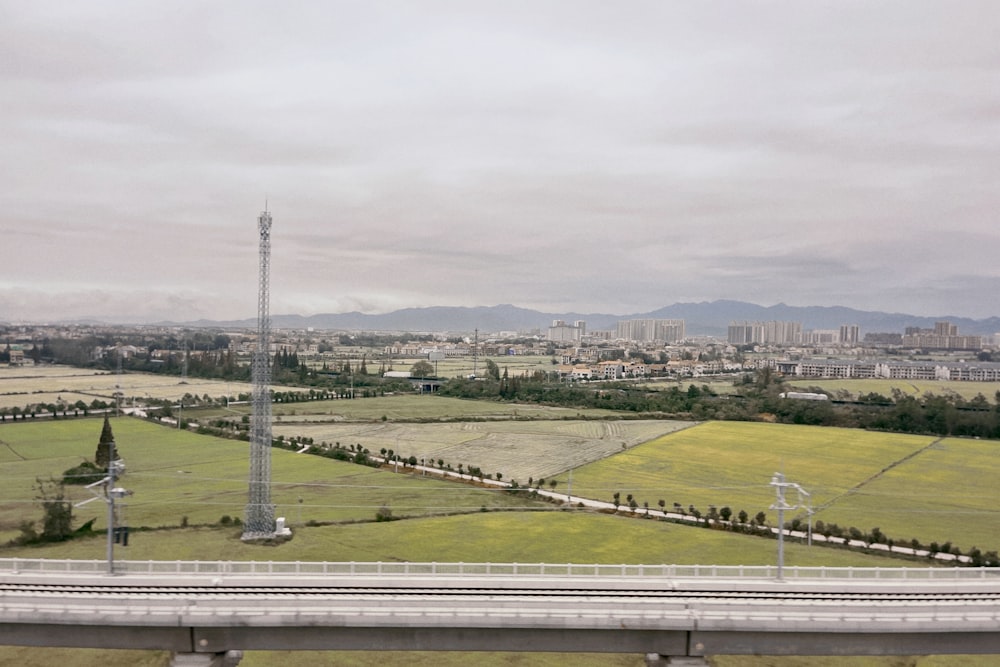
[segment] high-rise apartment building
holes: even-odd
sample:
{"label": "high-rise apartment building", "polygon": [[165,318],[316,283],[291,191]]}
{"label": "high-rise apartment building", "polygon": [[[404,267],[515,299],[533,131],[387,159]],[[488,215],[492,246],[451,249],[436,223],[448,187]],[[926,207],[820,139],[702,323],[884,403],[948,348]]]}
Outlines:
{"label": "high-rise apartment building", "polygon": [[685,337],[685,320],[671,319],[636,319],[619,321],[616,329],[618,338],[638,342],[675,342],[681,340]]}
{"label": "high-rise apartment building", "polygon": [[860,340],[860,329],[859,325],[853,324],[849,325],[845,324],[840,326],[839,343],[852,345],[857,344]]}
{"label": "high-rise apartment building", "polygon": [[770,344],[800,344],[803,339],[801,322],[778,321],[756,322],[741,321],[743,322],[731,322],[728,328],[728,342],[737,345],[757,343]]}
{"label": "high-rise apartment building", "polygon": [[575,321],[571,326],[562,320],[554,320],[548,330],[547,340],[557,342],[579,342],[584,336],[586,332],[586,322],[581,320]]}

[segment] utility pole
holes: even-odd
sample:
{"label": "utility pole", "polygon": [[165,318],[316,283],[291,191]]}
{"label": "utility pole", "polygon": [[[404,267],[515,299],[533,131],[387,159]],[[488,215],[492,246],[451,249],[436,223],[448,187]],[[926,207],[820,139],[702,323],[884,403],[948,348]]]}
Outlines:
{"label": "utility pole", "polygon": [[[777,577],[779,581],[783,579],[784,557],[784,511],[797,509],[803,506],[804,499],[808,498],[810,494],[803,489],[799,484],[786,482],[783,474],[775,472],[770,483],[776,489],[776,502],[769,507],[778,511],[778,548]],[[790,488],[796,490],[798,494],[798,502],[794,505],[789,505],[785,496],[785,491]]]}
{"label": "utility pole", "polygon": [[[116,447],[110,425],[106,417],[99,447],[107,446],[108,465],[106,477],[85,487],[95,496],[74,506],[78,507],[98,499],[105,500],[107,507],[107,542],[106,546],[107,570],[109,575],[114,574],[114,544],[120,540],[124,546],[128,546],[128,526],[121,526],[120,516],[123,505],[116,506],[115,500],[120,500],[133,493],[116,485],[117,478],[123,475],[125,471],[124,461],[118,458]],[[103,487],[103,493],[95,489],[99,487]]]}

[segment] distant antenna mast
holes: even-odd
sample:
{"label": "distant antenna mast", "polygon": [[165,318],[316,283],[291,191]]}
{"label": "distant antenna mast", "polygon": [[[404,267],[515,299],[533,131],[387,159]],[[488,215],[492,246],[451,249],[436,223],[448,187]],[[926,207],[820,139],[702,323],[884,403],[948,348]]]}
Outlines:
{"label": "distant antenna mast", "polygon": [[122,389],[122,351],[119,343],[116,347],[117,358],[115,404],[115,416],[118,417],[120,412],[123,394]]}
{"label": "distant antenna mast", "polygon": [[269,278],[271,216],[265,204],[265,209],[258,218],[259,240],[259,273],[257,346],[252,358],[252,382],[249,490],[242,540],[265,539],[274,537],[276,533],[275,509],[270,498],[271,456],[270,452],[272,443],[271,422],[272,409],[270,393],[271,368],[270,357]]}
{"label": "distant antenna mast", "polygon": [[479,348],[478,341],[478,328],[476,328],[475,331],[474,346],[473,350],[474,356],[474,361],[473,378],[477,377],[478,373],[478,352]]}

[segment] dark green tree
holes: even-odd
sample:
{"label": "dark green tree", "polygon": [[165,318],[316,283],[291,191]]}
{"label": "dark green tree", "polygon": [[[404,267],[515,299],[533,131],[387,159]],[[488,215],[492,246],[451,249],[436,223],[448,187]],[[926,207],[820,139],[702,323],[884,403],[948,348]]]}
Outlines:
{"label": "dark green tree", "polygon": [[104,420],[103,426],[99,441],[95,455],[95,462],[98,467],[103,470],[107,469],[112,460],[117,460],[119,457],[115,448],[114,438],[108,416],[106,413]]}
{"label": "dark green tree", "polygon": [[411,377],[422,378],[430,377],[434,376],[434,366],[428,361],[424,360],[420,360],[413,365],[410,371]]}

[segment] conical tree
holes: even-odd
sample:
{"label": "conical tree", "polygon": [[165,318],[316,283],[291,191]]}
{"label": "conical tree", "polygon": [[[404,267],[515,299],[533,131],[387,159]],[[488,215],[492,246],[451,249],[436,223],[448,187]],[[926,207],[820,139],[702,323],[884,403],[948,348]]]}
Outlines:
{"label": "conical tree", "polygon": [[95,462],[99,469],[107,469],[113,458],[118,458],[111,426],[108,417],[106,413],[100,438],[95,455]]}

